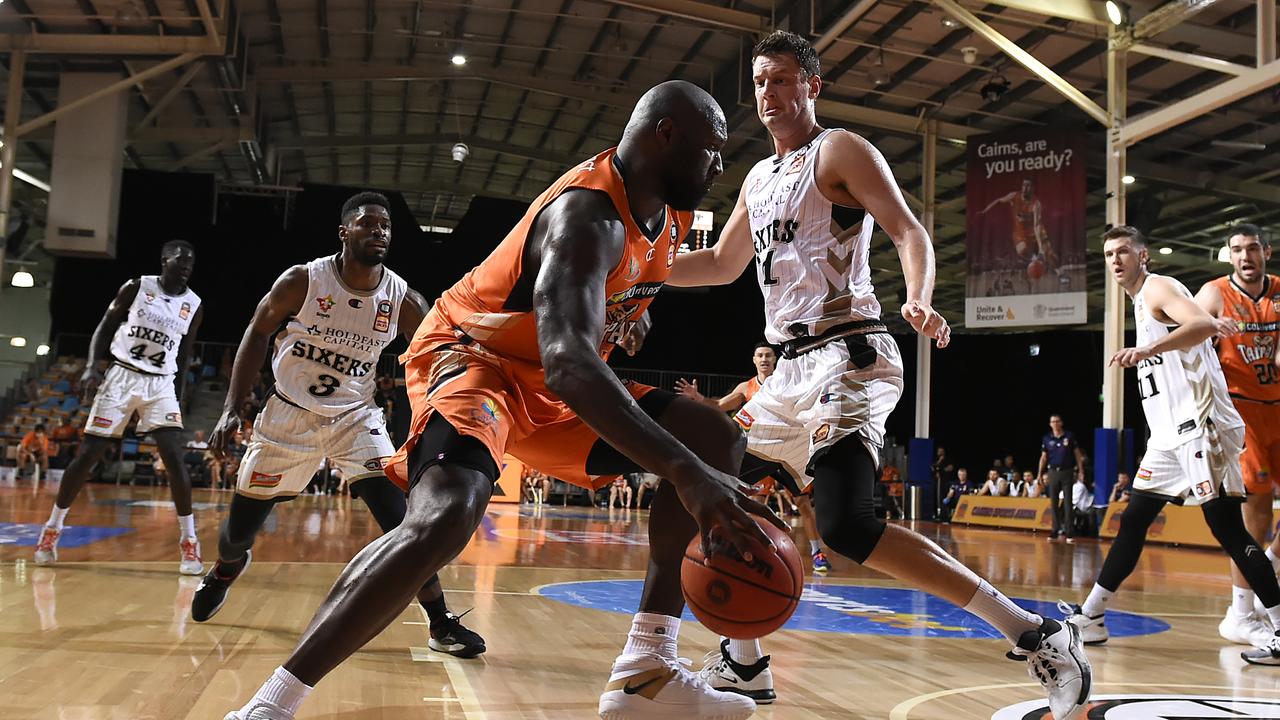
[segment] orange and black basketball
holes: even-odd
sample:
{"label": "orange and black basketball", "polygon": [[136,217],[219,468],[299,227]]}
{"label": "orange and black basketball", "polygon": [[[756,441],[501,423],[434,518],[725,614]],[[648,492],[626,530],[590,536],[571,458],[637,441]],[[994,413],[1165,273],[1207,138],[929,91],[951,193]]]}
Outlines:
{"label": "orange and black basketball", "polygon": [[804,577],[800,554],[789,536],[762,519],[756,521],[769,536],[777,550],[776,554],[755,555],[749,563],[731,547],[715,552],[709,564],[702,552],[699,538],[695,537],[687,547],[681,571],[683,593],[690,610],[710,630],[734,639],[754,639],[770,634],[785,624],[797,607],[803,588]]}

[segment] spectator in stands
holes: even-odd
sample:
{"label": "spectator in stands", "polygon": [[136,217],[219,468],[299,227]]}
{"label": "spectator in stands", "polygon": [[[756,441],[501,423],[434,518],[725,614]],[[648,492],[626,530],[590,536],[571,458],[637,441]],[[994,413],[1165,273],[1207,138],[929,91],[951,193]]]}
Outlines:
{"label": "spectator in stands", "polygon": [[[1092,536],[1096,534],[1094,519],[1094,490],[1085,473],[1078,474],[1073,487],[1072,501],[1076,518],[1075,530],[1087,536]],[[1068,541],[1072,540],[1069,535]]]}
{"label": "spectator in stands", "polygon": [[956,480],[951,484],[947,495],[942,502],[942,515],[940,519],[944,522],[949,522],[957,504],[963,495],[971,494],[973,489],[969,482],[967,468],[962,467],[956,470]]}
{"label": "spectator in stands", "polygon": [[886,462],[881,478],[885,493],[885,507],[891,519],[901,519],[904,515],[903,510],[902,499],[904,492],[904,486],[897,466]]}
{"label": "spectator in stands", "polygon": [[631,503],[633,496],[633,492],[625,476],[618,476],[611,485],[608,502],[608,507],[614,507],[615,498],[621,501],[621,507],[626,508],[631,507]]}
{"label": "spectator in stands", "polygon": [[71,414],[62,416],[58,427],[52,431],[51,437],[55,444],[54,455],[54,467],[65,468],[67,464],[74,455],[79,443],[81,430],[73,423]]}
{"label": "spectator in stands", "polygon": [[1128,473],[1122,473],[1118,474],[1116,483],[1112,491],[1110,498],[1110,502],[1114,503],[1121,502],[1128,502],[1131,492],[1131,479]]}
{"label": "spectator in stands", "polygon": [[986,480],[983,485],[976,494],[978,495],[1001,496],[1005,495],[1008,490],[1008,481],[1006,477],[1002,472],[999,466],[989,469]]}
{"label": "spectator in stands", "polygon": [[36,377],[28,377],[23,386],[23,402],[34,404],[38,402],[40,398],[40,387]]}
{"label": "spectator in stands", "polygon": [[543,499],[541,481],[538,472],[530,466],[523,466],[521,476],[522,494],[525,501],[530,502],[536,505],[542,505]]}
{"label": "spectator in stands", "polygon": [[185,445],[184,464],[188,466],[194,487],[198,482],[198,477],[207,479],[209,487],[220,488],[221,482],[220,465],[209,450],[204,431],[196,429],[191,440]]}
{"label": "spectator in stands", "polygon": [[1047,483],[1047,475],[1043,474],[1038,477],[1033,476],[1033,481],[1027,487],[1027,492],[1026,496],[1030,498],[1044,497]]}
{"label": "spectator in stands", "polygon": [[1020,477],[1021,473],[1016,463],[1013,454],[1005,455],[1004,462],[1004,473],[1006,478],[1011,482]]}
{"label": "spectator in stands", "polygon": [[250,438],[251,429],[244,429],[242,425],[242,430],[238,431],[232,435],[223,454],[222,469],[223,478],[231,479],[236,477],[242,459],[246,450],[246,444]]}
{"label": "spectator in stands", "polygon": [[662,478],[652,473],[644,472],[639,474],[637,486],[636,503],[637,510],[642,507],[643,500],[646,492],[655,492]]}
{"label": "spectator in stands", "polygon": [[1028,471],[1024,471],[1010,480],[1008,487],[1008,494],[1012,497],[1026,497],[1029,488],[1034,482],[1034,473]]}
{"label": "spectator in stands", "polygon": [[18,451],[18,472],[20,476],[27,464],[38,465],[41,476],[47,476],[49,468],[50,450],[50,440],[44,424],[38,424],[22,438]]}

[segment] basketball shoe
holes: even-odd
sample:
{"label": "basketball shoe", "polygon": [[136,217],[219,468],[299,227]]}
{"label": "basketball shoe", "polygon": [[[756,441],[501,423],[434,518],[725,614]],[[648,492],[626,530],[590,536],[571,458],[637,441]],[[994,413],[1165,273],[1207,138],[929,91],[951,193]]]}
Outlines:
{"label": "basketball shoe", "polygon": [[430,632],[429,647],[433,650],[449,654],[462,658],[473,658],[487,651],[484,639],[477,633],[465,627],[461,622],[461,617],[446,611],[444,620],[430,624]]}
{"label": "basketball shoe", "polygon": [[1030,630],[1022,634],[1014,648],[1006,656],[1012,660],[1026,660],[1029,674],[1041,683],[1048,696],[1050,709],[1054,720],[1076,720],[1085,708],[1091,692],[1091,666],[1084,652],[1080,631],[1075,625],[1045,618],[1038,630]]}
{"label": "basketball shoe", "polygon": [[708,653],[704,659],[704,665],[699,674],[700,678],[713,688],[720,691],[737,693],[751,698],[758,704],[770,704],[776,699],[771,672],[769,668],[770,655],[764,656],[751,665],[744,665],[733,660],[729,651],[729,641],[726,637],[721,643],[719,650]]}
{"label": "basketball shoe", "polygon": [[204,571],[199,540],[194,537],[187,537],[180,540],[180,549],[181,557],[179,570],[182,575],[201,575]]}
{"label": "basketball shoe", "polygon": [[34,562],[40,566],[47,566],[55,564],[58,557],[57,546],[62,530],[49,526],[44,526],[35,550]]}
{"label": "basketball shoe", "polygon": [[1273,635],[1267,642],[1251,650],[1242,652],[1240,657],[1250,664],[1267,665],[1280,665],[1280,635]]}
{"label": "basketball shoe", "polygon": [[1233,643],[1260,647],[1264,646],[1273,639],[1274,631],[1263,618],[1256,614],[1240,615],[1232,607],[1228,606],[1226,613],[1219,625],[1218,630],[1221,637]]}
{"label": "basketball shoe", "polygon": [[256,701],[245,707],[227,714],[223,720],[294,720],[294,715],[274,704],[263,701]]}
{"label": "basketball shoe", "polygon": [[1058,608],[1066,617],[1066,622],[1075,626],[1080,632],[1083,644],[1088,645],[1105,643],[1109,638],[1109,632],[1105,623],[1105,614],[1095,617],[1084,614],[1080,605],[1059,601]]}
{"label": "basketball shoe", "polygon": [[211,570],[205,575],[195,593],[191,605],[191,617],[197,622],[205,622],[214,616],[225,603],[229,588],[247,569],[251,563],[252,554],[251,550],[246,552],[245,558],[238,569],[229,572],[221,561],[217,561]]}
{"label": "basketball shoe", "polygon": [[820,550],[813,553],[812,559],[814,570],[815,573],[826,575],[831,569],[831,564],[823,552]]}
{"label": "basketball shoe", "polygon": [[622,657],[615,661],[609,681],[600,699],[598,710],[602,720],[667,720],[674,718],[693,720],[744,720],[754,714],[757,705],[749,697],[733,693],[722,692],[711,687],[697,674],[685,667],[688,661],[667,658],[652,654]]}

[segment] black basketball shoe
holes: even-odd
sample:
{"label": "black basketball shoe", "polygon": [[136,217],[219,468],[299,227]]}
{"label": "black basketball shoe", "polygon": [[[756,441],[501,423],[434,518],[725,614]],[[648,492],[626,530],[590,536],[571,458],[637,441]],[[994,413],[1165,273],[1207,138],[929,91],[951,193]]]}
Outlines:
{"label": "black basketball shoe", "polygon": [[429,630],[430,634],[429,647],[433,650],[453,655],[462,658],[473,658],[487,651],[485,641],[479,634],[465,627],[461,622],[461,617],[446,611],[444,619],[431,624]]}
{"label": "black basketball shoe", "polygon": [[214,616],[224,604],[231,584],[246,571],[251,562],[251,551],[247,551],[245,558],[238,568],[228,572],[223,563],[219,560],[203,578],[193,597],[191,611],[193,620],[197,622],[205,622]]}

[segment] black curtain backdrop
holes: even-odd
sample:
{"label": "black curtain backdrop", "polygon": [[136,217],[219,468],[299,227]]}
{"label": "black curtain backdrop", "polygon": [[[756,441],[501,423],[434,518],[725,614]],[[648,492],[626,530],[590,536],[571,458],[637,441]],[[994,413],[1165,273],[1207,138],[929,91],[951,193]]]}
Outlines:
{"label": "black curtain backdrop", "polygon": [[[91,333],[120,285],[131,277],[158,272],[160,247],[173,237],[189,240],[197,247],[197,266],[190,285],[203,297],[206,311],[200,340],[237,343],[258,301],[287,266],[338,250],[339,210],[345,199],[365,188],[307,185],[287,202],[283,196],[216,193],[212,176],[126,170],[122,189],[117,259],[60,258],[56,267],[51,308],[54,333]],[[1058,330],[1015,334],[968,334],[955,337],[950,348],[933,354],[932,433],[953,458],[980,472],[993,459],[1011,452],[1022,466],[1034,465],[1049,413],[1061,413],[1087,450],[1101,415],[1101,333]],[[762,338],[762,302],[751,269],[731,285],[703,290],[663,290],[651,308],[655,326],[644,349],[634,358],[616,352],[616,366],[751,375],[751,347]],[[453,234],[424,234],[401,194],[386,192],[392,204],[393,238],[388,264],[431,301],[486,256],[523,214],[525,205],[477,196]],[[906,377],[904,396],[889,421],[889,434],[904,444],[914,433],[915,337],[899,336]],[[1125,425],[1143,428],[1139,401],[1130,381]],[[886,313],[897,312],[898,298],[883,298]],[[1028,351],[1033,343],[1041,347],[1038,357]]]}

